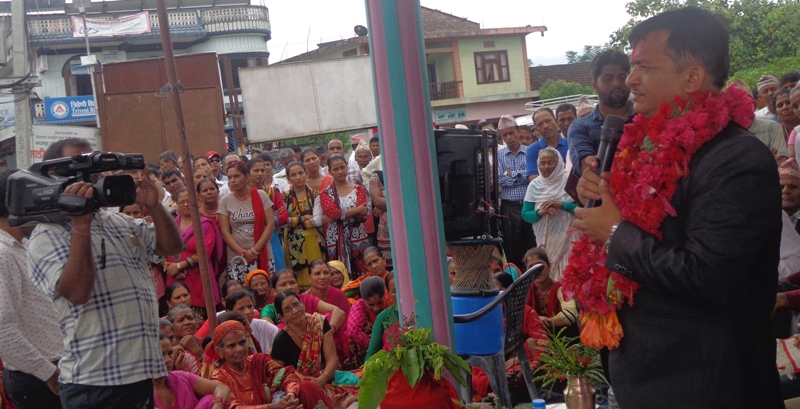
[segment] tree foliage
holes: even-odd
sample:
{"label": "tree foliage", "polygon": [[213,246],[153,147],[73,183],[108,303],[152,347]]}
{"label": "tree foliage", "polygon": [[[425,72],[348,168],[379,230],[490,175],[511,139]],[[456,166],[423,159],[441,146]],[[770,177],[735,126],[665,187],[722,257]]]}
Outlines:
{"label": "tree foliage", "polygon": [[590,45],[585,45],[582,53],[580,54],[575,51],[566,51],[567,64],[572,64],[584,62],[590,62],[593,58],[593,57],[610,46],[607,44],[604,45],[598,45],[594,46]]}
{"label": "tree foliage", "polygon": [[610,43],[611,47],[623,49],[628,46],[627,38],[632,28],[637,23],[656,14],[685,6],[695,6],[709,10],[720,15],[726,20],[731,36],[730,46],[731,62],[731,72],[751,69],[761,66],[774,59],[799,55],[800,45],[797,41],[800,36],[800,3],[792,0],[634,0],[626,5],[626,10],[631,18],[624,26],[610,35]]}
{"label": "tree foliage", "polygon": [[792,71],[797,71],[800,66],[800,56],[794,56],[775,59],[764,65],[751,69],[739,71],[734,74],[730,77],[744,80],[751,88],[755,89],[759,78],[763,75],[772,75],[779,77],[783,74]]}
{"label": "tree foliage", "polygon": [[539,90],[539,98],[542,100],[581,94],[584,95],[591,95],[595,93],[591,86],[586,86],[573,82],[569,82],[562,80],[555,80],[547,79]]}

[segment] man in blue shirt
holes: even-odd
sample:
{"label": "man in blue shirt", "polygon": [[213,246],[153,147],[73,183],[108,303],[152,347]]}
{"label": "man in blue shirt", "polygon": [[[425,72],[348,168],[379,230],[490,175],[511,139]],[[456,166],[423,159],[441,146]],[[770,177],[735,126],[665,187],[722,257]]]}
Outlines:
{"label": "man in blue shirt", "polygon": [[518,134],[519,128],[514,118],[509,115],[503,115],[498,124],[498,133],[505,143],[505,147],[499,148],[497,153],[498,173],[498,183],[501,190],[499,195],[501,200],[500,213],[505,216],[501,220],[502,233],[508,262],[520,265],[528,248],[535,246],[535,239],[531,224],[526,222],[522,219],[521,212],[528,184],[526,176],[526,152],[528,148],[520,143]]}
{"label": "man in blue shirt", "polygon": [[609,49],[598,54],[593,58],[591,66],[593,81],[592,85],[598,96],[599,102],[592,113],[573,122],[569,129],[568,134],[570,157],[572,164],[572,171],[576,176],[580,176],[584,167],[586,158],[597,154],[600,141],[601,129],[607,115],[614,115],[631,120],[635,114],[629,101],[630,89],[625,83],[627,77],[630,71],[630,63],[628,57],[620,51]]}
{"label": "man in blue shirt", "polygon": [[549,146],[554,148],[559,152],[566,163],[566,157],[568,150],[568,144],[567,139],[560,136],[554,112],[549,108],[544,107],[534,113],[533,118],[534,125],[540,136],[539,140],[528,147],[526,155],[527,176],[529,182],[539,175],[538,167],[538,157],[540,150]]}

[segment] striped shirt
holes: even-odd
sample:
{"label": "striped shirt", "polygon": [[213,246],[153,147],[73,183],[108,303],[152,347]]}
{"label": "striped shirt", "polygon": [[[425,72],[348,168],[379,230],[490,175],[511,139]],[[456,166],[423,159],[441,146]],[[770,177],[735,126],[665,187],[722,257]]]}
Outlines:
{"label": "striped shirt", "polygon": [[503,147],[498,150],[498,183],[502,189],[500,195],[500,199],[511,201],[523,201],[527,192],[528,180],[526,174],[526,154],[528,146],[520,145],[517,153],[513,153],[508,147]]}
{"label": "striped shirt", "polygon": [[[101,211],[97,213],[91,226],[92,248],[96,271],[96,281],[89,301],[83,305],[74,305],[56,293],[56,285],[64,269],[70,252],[71,223],[38,225],[31,235],[28,256],[29,275],[37,287],[53,300],[61,315],[60,322],[65,333],[64,354],[59,364],[61,383],[101,386],[120,386],[167,375],[159,344],[158,309],[153,278],[146,258],[155,254],[156,243],[155,228],[141,220],[136,220],[122,214]],[[102,237],[105,243],[105,269],[103,266]]]}

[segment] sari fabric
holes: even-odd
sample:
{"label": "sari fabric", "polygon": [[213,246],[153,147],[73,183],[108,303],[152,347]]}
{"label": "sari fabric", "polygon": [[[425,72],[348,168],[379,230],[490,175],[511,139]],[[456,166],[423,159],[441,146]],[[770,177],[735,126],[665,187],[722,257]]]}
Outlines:
{"label": "sari fabric", "polygon": [[[298,283],[302,288],[310,285],[308,278],[309,272],[308,267],[311,262],[318,259],[324,259],[325,242],[321,230],[321,215],[314,214],[315,204],[319,199],[320,193],[306,186],[306,200],[299,200],[293,188],[282,194],[288,213],[287,227],[284,231],[284,254],[286,264],[298,273]],[[305,215],[312,216],[310,220],[302,220]]]}
{"label": "sari fabric", "polygon": [[369,215],[359,215],[345,219],[346,211],[365,204],[369,210],[371,206],[371,201],[364,187],[360,185],[355,185],[352,192],[345,196],[339,196],[335,185],[330,185],[323,190],[320,195],[320,201],[324,214],[332,221],[327,224],[325,232],[328,260],[338,260],[344,263],[350,273],[350,278],[354,279],[367,272],[367,268],[363,261],[363,253],[369,245],[368,237],[364,229],[364,223]]}

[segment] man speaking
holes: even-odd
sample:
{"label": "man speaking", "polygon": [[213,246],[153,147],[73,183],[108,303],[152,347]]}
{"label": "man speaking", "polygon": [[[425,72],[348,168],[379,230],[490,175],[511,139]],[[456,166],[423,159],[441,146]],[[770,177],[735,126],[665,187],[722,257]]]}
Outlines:
{"label": "man speaking", "polygon": [[[584,171],[577,187],[581,201],[603,199],[600,207],[576,210],[575,226],[584,236],[573,246],[573,256],[561,284],[583,306],[583,341],[595,347],[610,347],[609,368],[611,384],[621,408],[782,408],[775,363],[776,343],[769,324],[775,299],[781,230],[781,195],[777,170],[771,152],[747,131],[753,104],[737,89],[721,90],[729,74],[729,35],[719,17],[698,8],[688,7],[659,14],[637,25],[630,33],[632,71],[626,80],[637,115],[626,127],[610,172],[602,179],[594,172]],[[594,159],[589,167],[598,168]]]}

